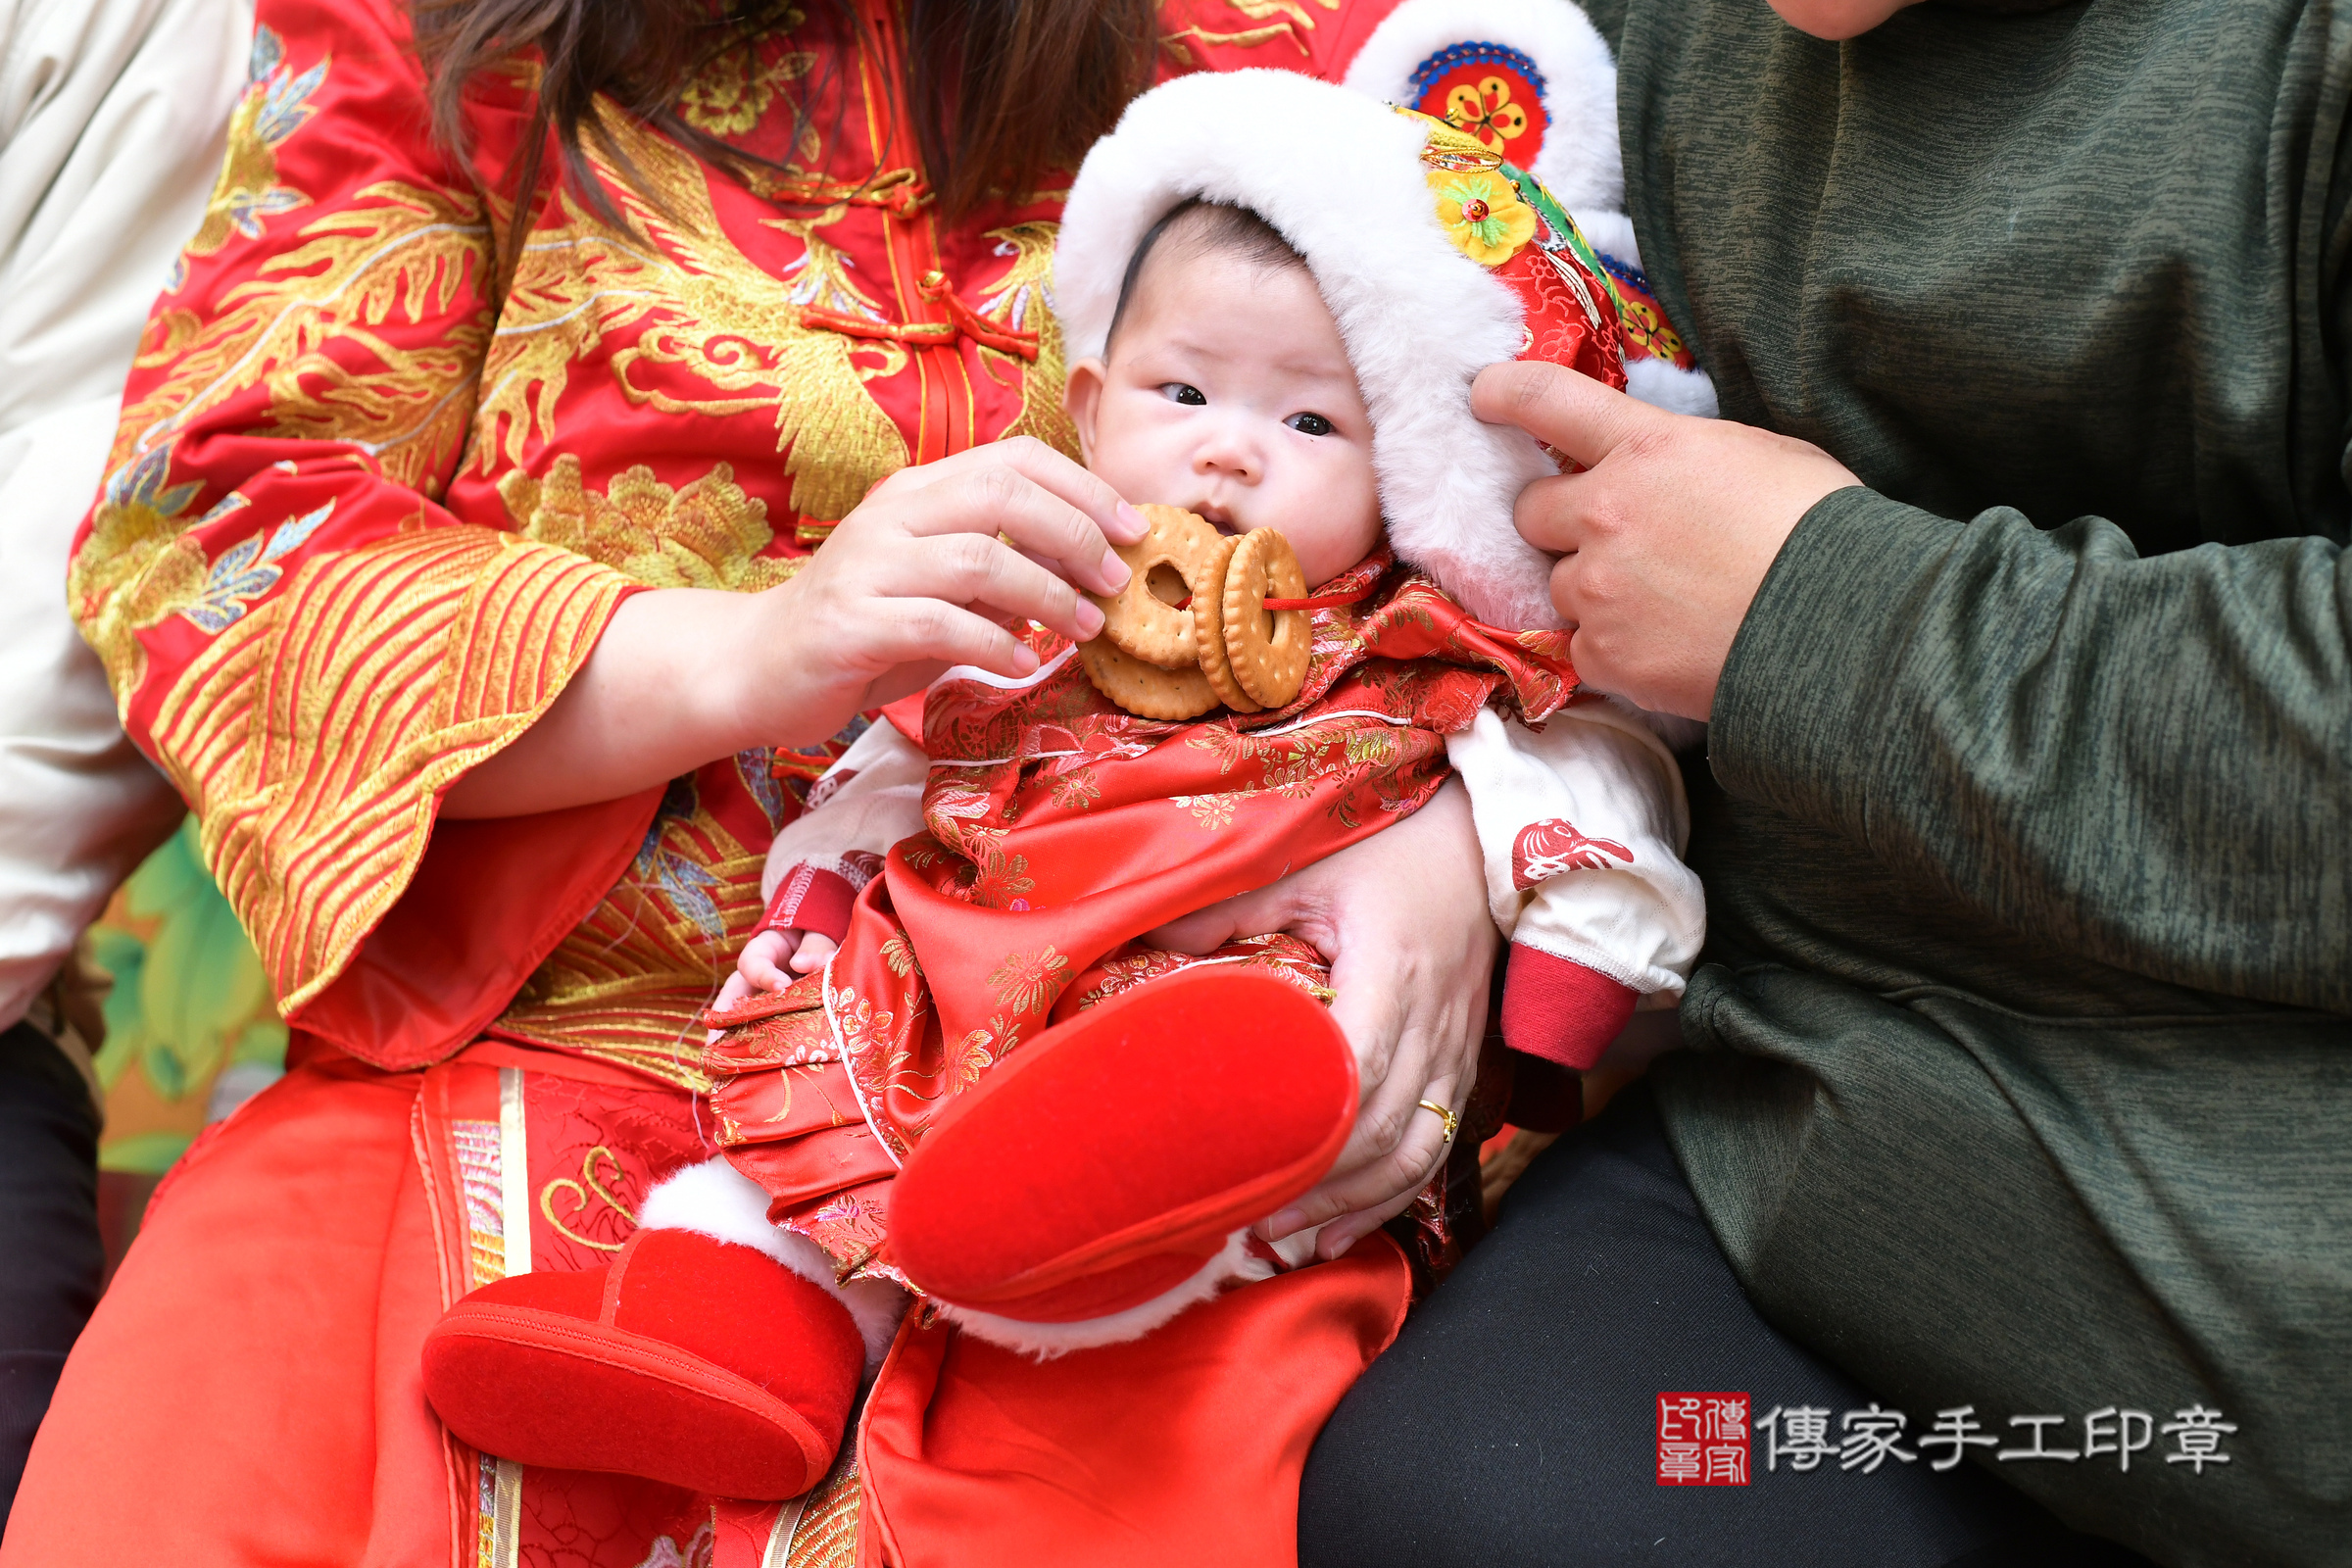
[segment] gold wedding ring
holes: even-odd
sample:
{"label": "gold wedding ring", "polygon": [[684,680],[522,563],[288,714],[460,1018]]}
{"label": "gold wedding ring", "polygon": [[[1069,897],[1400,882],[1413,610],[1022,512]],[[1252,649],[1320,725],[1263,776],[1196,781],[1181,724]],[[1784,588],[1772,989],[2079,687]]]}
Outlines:
{"label": "gold wedding ring", "polygon": [[1451,1144],[1458,1130],[1459,1118],[1455,1111],[1446,1105],[1424,1098],[1418,1102],[1421,1108],[1426,1108],[1438,1114],[1443,1119],[1445,1143]]}

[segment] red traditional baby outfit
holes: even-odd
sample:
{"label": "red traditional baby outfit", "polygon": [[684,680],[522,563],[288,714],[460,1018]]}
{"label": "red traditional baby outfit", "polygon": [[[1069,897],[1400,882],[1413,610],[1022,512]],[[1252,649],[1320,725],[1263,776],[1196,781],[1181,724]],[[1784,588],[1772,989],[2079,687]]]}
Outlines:
{"label": "red traditional baby outfit", "polygon": [[[1164,723],[1124,712],[1094,690],[1065,641],[1034,632],[1044,666],[1023,682],[956,670],[864,734],[824,781],[776,860],[775,922],[837,937],[843,946],[822,972],[747,1007],[759,1020],[731,1029],[707,1054],[719,1140],[730,1161],[772,1195],[771,1218],[824,1248],[842,1277],[897,1274],[885,1250],[890,1181],[932,1122],[1026,1039],[1126,990],[1201,962],[1259,966],[1328,999],[1320,956],[1291,936],[1249,936],[1201,958],[1146,946],[1143,934],[1222,899],[1262,886],[1389,826],[1427,803],[1451,770],[1446,751],[1489,725],[1541,745],[1536,732],[1602,730],[1625,774],[1587,791],[1585,854],[1550,848],[1538,793],[1512,787],[1495,760],[1514,758],[1550,777],[1545,761],[1501,740],[1475,754],[1470,784],[1484,819],[1513,823],[1498,839],[1501,859],[1535,882],[1597,874],[1626,905],[1688,879],[1672,853],[1680,815],[1664,749],[1603,702],[1577,697],[1563,631],[1502,631],[1477,622],[1424,575],[1396,565],[1385,550],[1317,592],[1372,591],[1363,603],[1315,611],[1309,671],[1298,698],[1279,710]],[[1674,931],[1643,929],[1652,959]]]}

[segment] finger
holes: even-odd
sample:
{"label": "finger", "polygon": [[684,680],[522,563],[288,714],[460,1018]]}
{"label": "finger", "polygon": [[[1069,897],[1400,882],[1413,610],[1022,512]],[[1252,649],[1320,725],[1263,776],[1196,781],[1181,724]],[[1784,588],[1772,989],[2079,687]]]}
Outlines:
{"label": "finger", "polygon": [[[739,969],[728,976],[712,1005],[713,1010],[727,1010],[750,995],[752,987],[750,982]],[[720,1031],[712,1031],[710,1038],[715,1039]]]}
{"label": "finger", "polygon": [[1135,543],[1148,530],[1147,520],[1106,482],[1064,454],[1032,437],[1022,436],[991,443],[930,466],[936,471],[956,463],[970,469],[999,465],[1014,469],[1089,516],[1107,537],[1121,543]]}
{"label": "finger", "polygon": [[1599,476],[1588,472],[1544,476],[1524,486],[1514,504],[1512,519],[1516,531],[1533,546],[1553,555],[1569,557],[1587,546],[1595,489],[1601,482]]}
{"label": "finger", "polygon": [[[1417,1108],[1402,1124],[1400,1138],[1367,1163],[1339,1171],[1263,1223],[1262,1234],[1272,1241],[1359,1212],[1377,1212],[1376,1224],[1399,1211],[1437,1172],[1449,1148],[1443,1119],[1434,1112]],[[1428,1098],[1444,1103],[1438,1086],[1433,1086]]]}
{"label": "finger", "polygon": [[1079,594],[1062,576],[993,537],[966,533],[915,538],[901,546],[880,564],[873,583],[877,591],[893,597],[940,599],[998,619],[1034,620],[1075,640],[1085,641],[1100,632],[1103,618],[1100,608]]}
{"label": "finger", "polygon": [[738,977],[746,981],[750,989],[765,992],[781,991],[790,984],[790,977],[777,965],[776,958],[782,956],[780,951],[772,954],[748,948],[739,962]]}
{"label": "finger", "polygon": [[1229,898],[1144,934],[1141,940],[1148,946],[1194,955],[1207,955],[1240,935],[1256,935],[1288,929],[1300,916],[1299,903],[1282,883]]}
{"label": "finger", "polygon": [[1131,572],[1111,548],[1107,534],[1094,516],[1013,467],[1000,465],[935,479],[909,502],[905,526],[917,537],[945,534],[1005,535],[1016,549],[1057,564],[1070,580],[1095,593],[1112,594],[1124,586]]}
{"label": "finger", "polygon": [[804,975],[817,971],[836,953],[837,945],[833,939],[820,933],[809,933],[804,937],[791,961],[791,968],[796,972]]}
{"label": "finger", "polygon": [[969,665],[1009,679],[1024,679],[1039,667],[1036,652],[995,621],[956,605],[927,598],[888,598],[869,602],[862,652],[867,661],[884,668],[911,664]]}
{"label": "finger", "polygon": [[1343,1256],[1357,1242],[1410,1207],[1421,1190],[1420,1184],[1399,1194],[1376,1208],[1346,1213],[1325,1224],[1317,1234],[1315,1248],[1316,1255],[1326,1261]]}
{"label": "finger", "polygon": [[1516,425],[1588,467],[1597,466],[1611,452],[1636,435],[1660,429],[1677,416],[1654,409],[1573,369],[1540,361],[1515,361],[1487,366],[1473,382],[1472,409],[1477,417],[1489,423]]}

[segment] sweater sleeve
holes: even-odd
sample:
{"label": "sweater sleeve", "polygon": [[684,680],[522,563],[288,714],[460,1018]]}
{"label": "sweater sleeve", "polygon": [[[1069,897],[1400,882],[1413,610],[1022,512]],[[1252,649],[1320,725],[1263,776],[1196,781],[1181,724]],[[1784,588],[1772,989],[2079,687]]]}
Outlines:
{"label": "sweater sleeve", "polygon": [[1785,545],[1737,637],[1714,702],[1709,761],[1723,789],[1851,835],[1897,873],[1941,884],[2015,931],[2118,967],[2198,989],[2302,1006],[2352,1011],[2352,971],[2342,963],[2342,934],[2352,923],[2352,575],[2341,548],[2315,536],[2141,558],[2114,523],[2088,516],[2044,533],[2005,508],[1957,523],[1854,487],[1818,503]]}
{"label": "sweater sleeve", "polygon": [[1448,738],[1449,757],[1468,788],[1486,869],[1492,913],[1511,946],[1503,1004],[1504,1038],[1513,1048],[1581,1069],[1594,1061],[1642,996],[1678,997],[1704,936],[1704,900],[1695,875],[1679,858],[1688,833],[1688,810],[1674,758],[1642,721],[1606,702],[1583,701],[1561,710],[1537,729],[1484,710],[1471,729]]}

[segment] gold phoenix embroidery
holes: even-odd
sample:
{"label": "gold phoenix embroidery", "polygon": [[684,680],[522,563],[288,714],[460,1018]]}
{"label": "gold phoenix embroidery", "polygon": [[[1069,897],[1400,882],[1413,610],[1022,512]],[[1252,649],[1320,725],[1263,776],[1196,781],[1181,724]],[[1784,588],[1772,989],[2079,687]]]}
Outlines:
{"label": "gold phoenix embroidery", "polygon": [[1052,259],[1058,225],[1048,221],[1029,221],[987,231],[987,237],[998,241],[998,254],[1011,258],[1006,271],[980,289],[978,313],[1012,329],[1036,329],[1039,353],[1033,366],[1024,366],[1015,356],[982,345],[979,357],[983,370],[1003,385],[1003,369],[1022,376],[1022,408],[999,438],[1029,435],[1076,459],[1079,452],[1075,425],[1060,404],[1066,370],[1062,335],[1051,299]]}
{"label": "gold phoenix embroidery", "polygon": [[[394,482],[429,490],[444,459],[459,449],[471,412],[466,401],[488,328],[485,319],[458,323],[428,347],[399,348],[375,329],[399,318],[415,325],[447,311],[471,270],[486,261],[489,241],[473,196],[392,181],[369,185],[357,193],[362,204],[316,220],[299,231],[307,243],[262,262],[259,275],[227,290],[220,315],[202,322],[186,309],[167,312],[149,330],[161,339],[135,362],[142,368],[170,364],[169,375],[124,410],[109,464],[110,473],[166,444],[207,411],[266,379],[274,422],[259,433],[353,442]],[[382,367],[373,371],[353,371],[321,352],[338,339],[362,347]]]}
{"label": "gold phoenix embroidery", "polygon": [[[371,546],[303,563],[285,586],[227,627],[165,697],[152,727],[156,751],[183,795],[195,804],[206,862],[256,944],[282,1008],[294,1013],[344,970],[368,931],[405,889],[425,851],[437,792],[535,721],[585,658],[626,584],[618,573],[569,553],[476,527],[404,533]],[[368,638],[335,636],[347,624],[378,629]]]}

